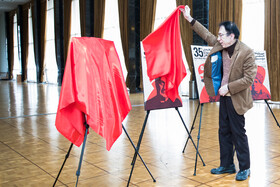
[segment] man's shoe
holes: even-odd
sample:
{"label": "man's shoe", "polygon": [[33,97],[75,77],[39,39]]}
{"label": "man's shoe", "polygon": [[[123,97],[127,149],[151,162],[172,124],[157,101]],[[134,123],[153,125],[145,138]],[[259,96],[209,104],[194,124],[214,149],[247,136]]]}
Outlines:
{"label": "man's shoe", "polygon": [[235,165],[233,164],[227,167],[223,167],[221,166],[217,168],[211,169],[211,173],[214,174],[221,174],[228,173],[233,174],[231,173],[236,173]]}
{"label": "man's shoe", "polygon": [[250,169],[246,169],[246,170],[239,171],[236,176],[236,180],[239,181],[243,181],[247,179],[248,177],[249,175],[250,177]]}

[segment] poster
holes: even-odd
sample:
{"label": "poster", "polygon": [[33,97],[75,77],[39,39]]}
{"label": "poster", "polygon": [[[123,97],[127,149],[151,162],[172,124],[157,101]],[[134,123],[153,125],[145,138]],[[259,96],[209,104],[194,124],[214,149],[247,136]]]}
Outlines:
{"label": "poster", "polygon": [[211,97],[207,94],[203,79],[204,75],[204,64],[207,57],[212,48],[213,47],[207,46],[203,46],[191,45],[192,54],[194,66],[194,70],[197,86],[198,93],[199,97],[200,103],[206,103],[219,101],[220,96]]}
{"label": "poster", "polygon": [[[219,95],[214,97],[210,97],[207,93],[205,87],[203,79],[204,69],[204,64],[207,57],[212,47],[208,46],[203,46],[191,45],[192,54],[195,72],[195,76],[197,85],[198,92],[200,103],[206,103],[219,101]],[[255,51],[256,63],[258,66],[257,74],[253,84],[250,88],[252,94],[253,100],[258,100],[271,99],[270,93],[269,80],[267,65],[266,52],[264,51]]]}
{"label": "poster", "polygon": [[257,74],[253,84],[251,87],[251,91],[253,99],[254,100],[266,100],[271,99],[270,90],[269,78],[268,71],[267,63],[266,52],[264,51],[255,51],[256,63],[258,66]]}
{"label": "poster", "polygon": [[146,60],[142,43],[141,41],[141,51],[142,69],[144,98],[144,106],[145,110],[151,110],[169,108],[181,107],[182,105],[182,101],[180,97],[176,98],[174,102],[170,99],[167,96],[165,92],[165,79],[161,77],[158,78],[150,82],[149,78],[147,74],[147,67]]}

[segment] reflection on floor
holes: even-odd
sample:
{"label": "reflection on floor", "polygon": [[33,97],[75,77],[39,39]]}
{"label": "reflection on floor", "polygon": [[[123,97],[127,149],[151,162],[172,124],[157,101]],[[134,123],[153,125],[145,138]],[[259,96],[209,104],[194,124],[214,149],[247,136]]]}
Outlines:
{"label": "reflection on floor", "polygon": [[[247,181],[237,182],[234,174],[210,175],[210,169],[219,165],[218,124],[218,103],[205,104],[203,108],[202,124],[199,150],[206,164],[204,167],[198,158],[197,175],[194,177],[195,151],[194,146],[189,142],[184,153],[182,151],[186,140],[188,136],[176,110],[170,109],[151,111],[140,148],[140,153],[156,180],[155,184],[138,157],[133,174],[130,186],[208,186],[280,186],[280,130],[264,101],[254,102],[254,107],[246,115],[246,126],[251,154],[251,176]],[[70,145],[69,141],[59,134],[55,127],[55,120],[60,88],[56,85],[28,83],[17,83],[13,81],[0,81],[0,186],[52,186]],[[131,168],[131,163],[134,151],[124,132],[108,153],[106,149],[104,140],[90,129],[79,181],[79,186],[126,186]],[[136,145],[146,113],[143,106],[143,94],[131,94],[130,97],[133,107],[123,124]],[[81,148],[74,146],[67,161],[56,186],[75,186],[77,170]],[[189,129],[192,122],[198,105],[198,100],[189,100],[188,97],[183,97],[183,107],[179,109]],[[270,104],[276,117],[280,122],[280,104]],[[196,143],[197,137],[200,113],[198,115],[192,135]]]}

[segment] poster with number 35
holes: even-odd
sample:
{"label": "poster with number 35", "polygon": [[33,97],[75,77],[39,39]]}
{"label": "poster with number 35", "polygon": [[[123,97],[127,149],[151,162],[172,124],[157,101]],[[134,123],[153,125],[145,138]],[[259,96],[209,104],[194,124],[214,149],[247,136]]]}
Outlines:
{"label": "poster with number 35", "polygon": [[[219,95],[214,97],[210,97],[207,93],[205,87],[203,78],[204,76],[204,64],[207,57],[212,47],[208,46],[205,46],[191,45],[192,54],[196,79],[198,92],[200,103],[204,103],[213,102],[219,101]],[[250,87],[252,95],[253,100],[260,100],[271,99],[270,93],[269,80],[267,65],[266,52],[264,51],[255,51],[255,57],[256,57],[255,61],[258,66],[257,74],[252,86]]]}

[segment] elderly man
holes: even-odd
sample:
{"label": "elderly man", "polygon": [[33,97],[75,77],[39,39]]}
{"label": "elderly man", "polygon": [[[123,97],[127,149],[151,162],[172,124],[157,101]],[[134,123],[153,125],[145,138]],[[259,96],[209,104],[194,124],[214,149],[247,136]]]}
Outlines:
{"label": "elderly man", "polygon": [[[211,33],[197,21],[190,16],[190,9],[186,4],[185,9],[179,9],[183,12],[185,19],[191,23],[193,30],[211,46],[213,46],[206,60],[204,68],[204,79],[206,90],[209,96],[215,96],[218,92],[220,95],[219,122],[220,165],[220,167],[212,169],[211,174],[237,173],[233,162],[234,150],[235,147],[239,164],[239,171],[236,176],[236,180],[242,181],[247,179],[250,174],[250,155],[247,136],[245,128],[245,120],[244,115],[253,105],[253,101],[250,89],[256,75],[257,67],[253,50],[240,41],[238,40],[239,36],[239,31],[235,23],[228,21],[222,22],[219,26],[219,31],[217,37]],[[222,76],[220,82],[213,78],[213,73],[214,63],[217,59],[221,59],[222,66],[221,67]]]}

